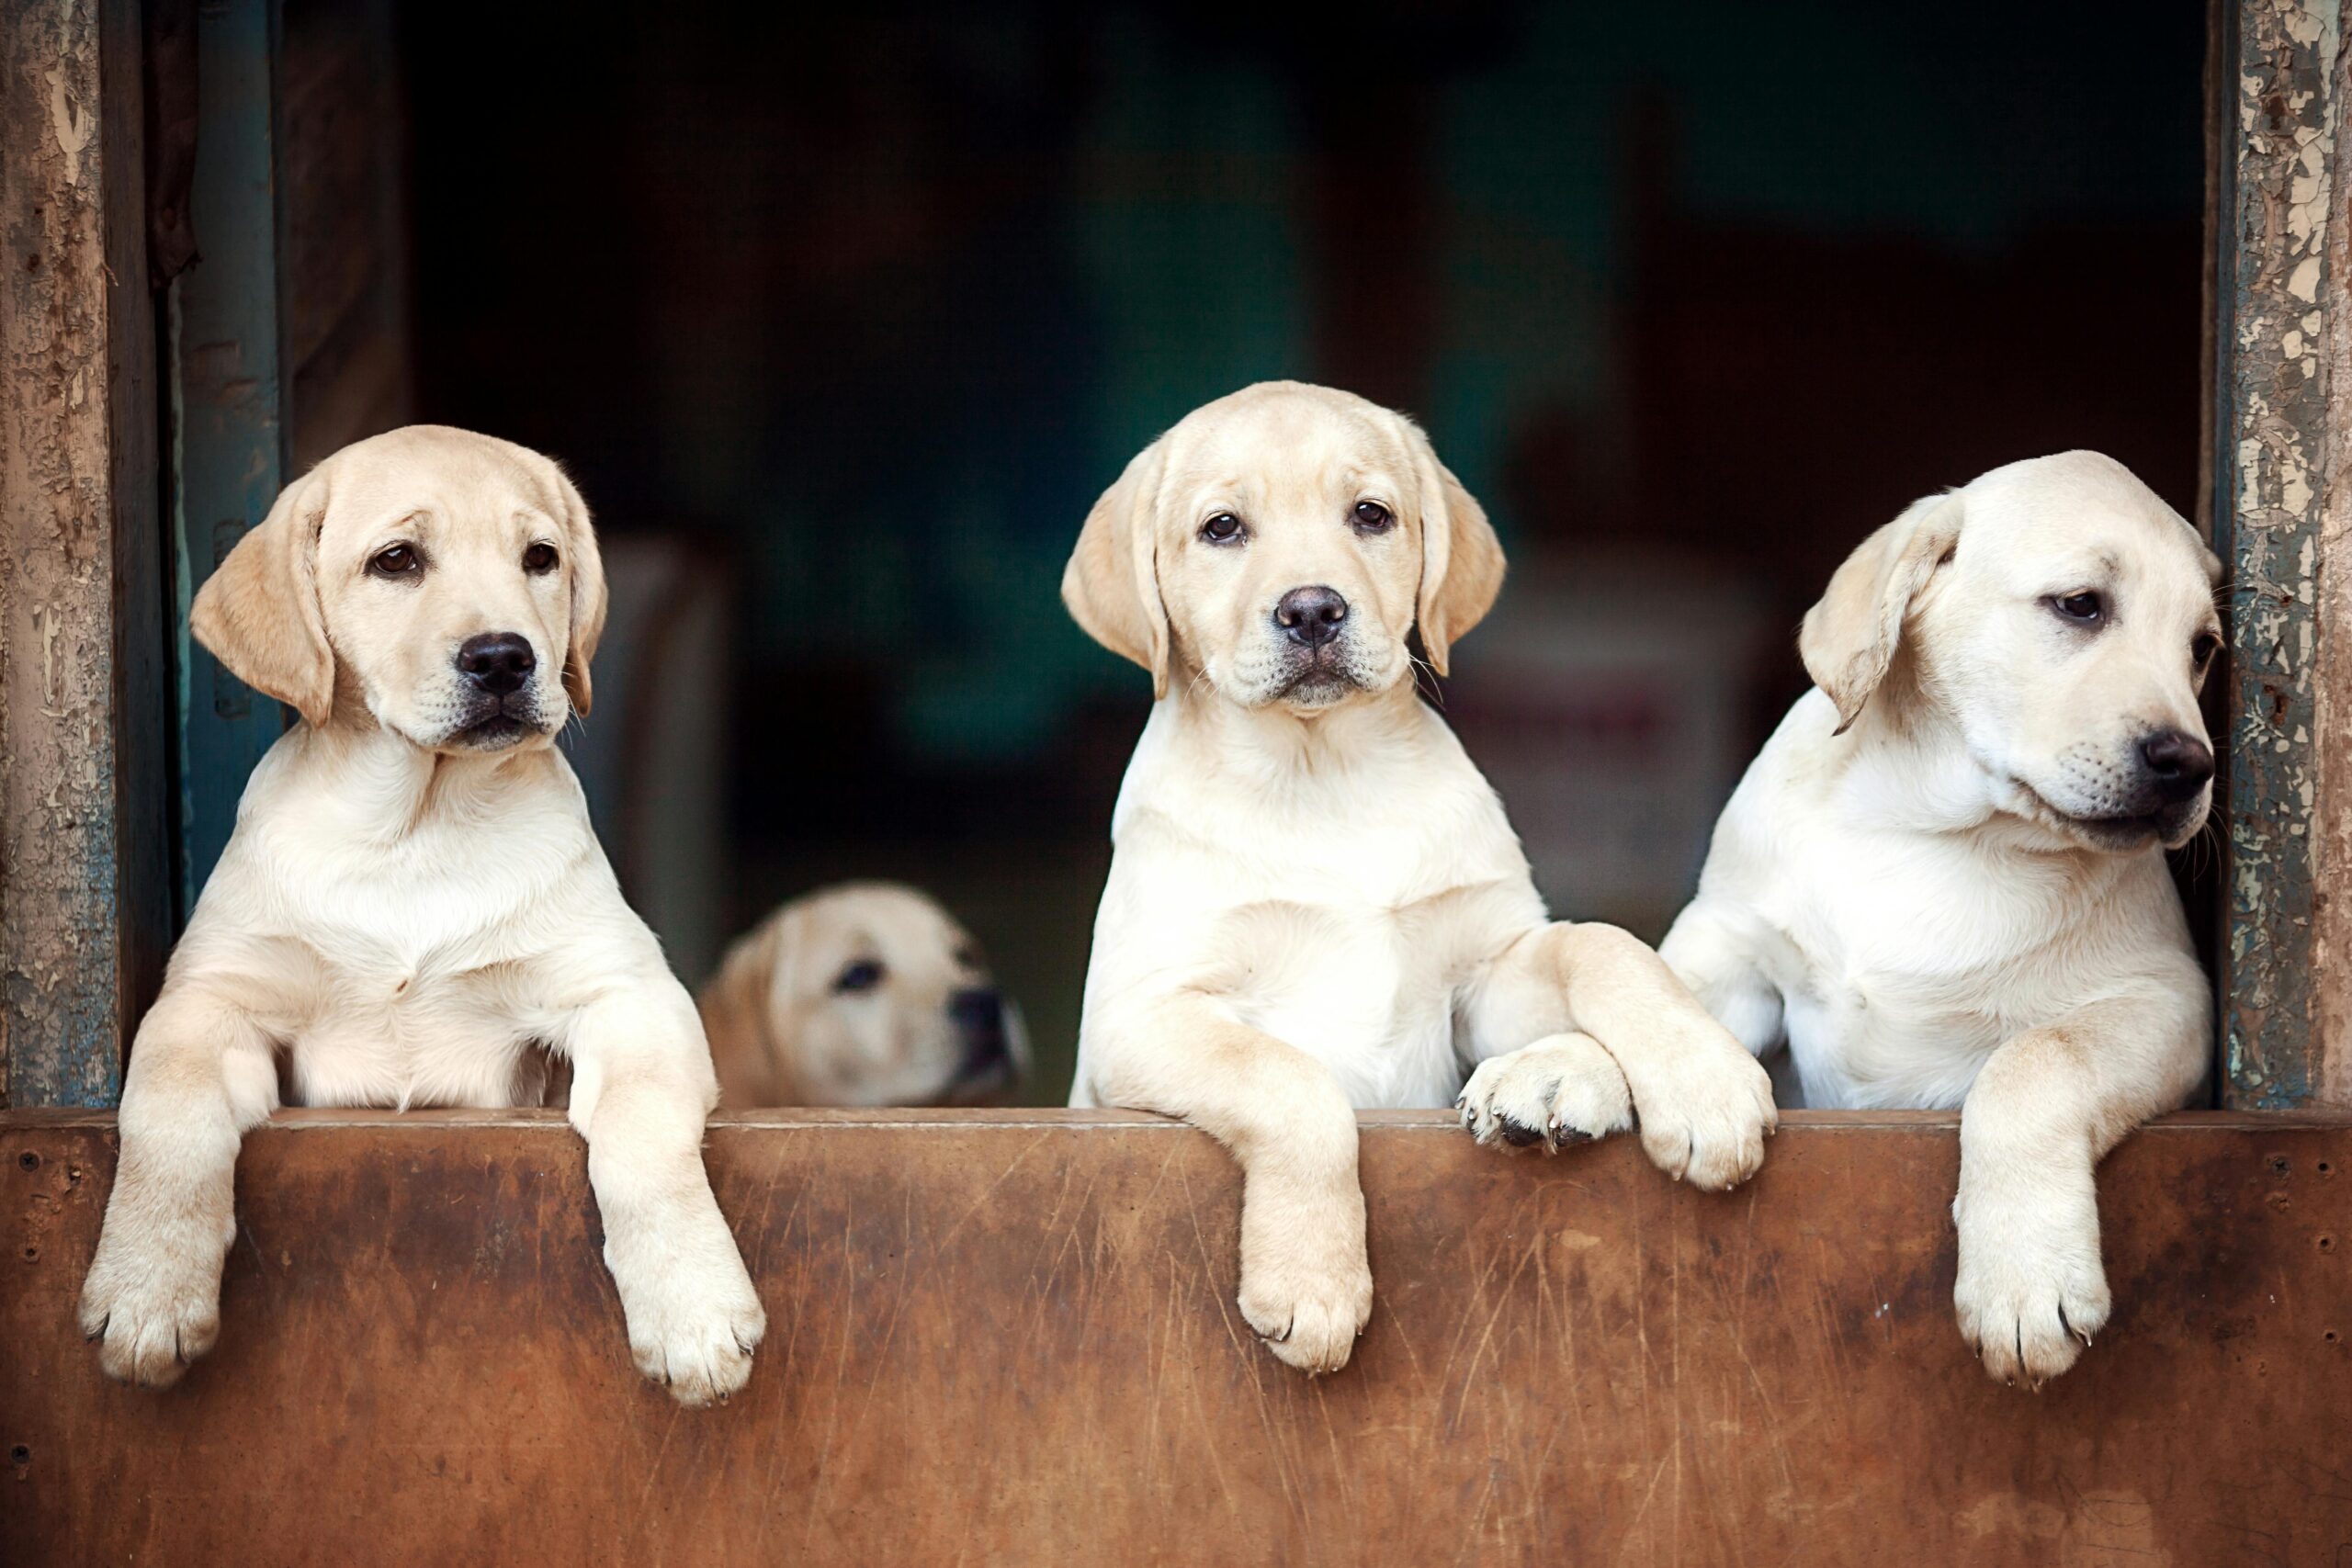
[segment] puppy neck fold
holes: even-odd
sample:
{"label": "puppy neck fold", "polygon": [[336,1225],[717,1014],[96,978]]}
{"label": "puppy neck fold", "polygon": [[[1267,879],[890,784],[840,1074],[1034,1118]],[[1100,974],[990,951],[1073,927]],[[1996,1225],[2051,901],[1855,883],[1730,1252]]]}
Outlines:
{"label": "puppy neck fold", "polygon": [[1286,789],[1315,778],[1364,779],[1393,766],[1419,761],[1430,749],[1432,729],[1442,731],[1442,724],[1409,684],[1400,683],[1383,692],[1366,694],[1306,715],[1277,705],[1245,707],[1207,691],[1179,687],[1156,704],[1147,731],[1147,745],[1156,739],[1170,764],[1247,788]]}
{"label": "puppy neck fold", "polygon": [[371,841],[389,843],[406,838],[436,818],[493,816],[560,761],[552,745],[526,745],[480,756],[454,756],[421,748],[378,724],[366,726],[299,727],[288,739],[300,747],[298,773],[316,809],[333,816],[345,829]]}

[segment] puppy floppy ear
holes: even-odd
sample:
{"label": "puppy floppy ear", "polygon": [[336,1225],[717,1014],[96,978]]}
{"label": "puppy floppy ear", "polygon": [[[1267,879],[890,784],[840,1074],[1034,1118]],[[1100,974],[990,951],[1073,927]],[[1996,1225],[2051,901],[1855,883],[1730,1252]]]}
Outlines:
{"label": "puppy floppy ear", "polygon": [[312,726],[326,725],[333,708],[335,659],[325,631],[317,580],[317,556],[330,491],[329,466],[323,464],[284,490],[261,525],[247,532],[198,592],[191,605],[191,635],[234,675],[257,691],[292,706]]}
{"label": "puppy floppy ear", "polygon": [[775,920],[737,943],[725,958],[718,975],[707,984],[697,1000],[720,1090],[720,1103],[732,1107],[793,1104],[792,1089],[781,1068],[777,1043],[773,1040],[769,1002],[778,980],[775,971],[781,921]]}
{"label": "puppy floppy ear", "polygon": [[1893,662],[1910,608],[1936,571],[1954,553],[1963,520],[1963,503],[1959,493],[1947,493],[1922,499],[1871,536],[1836,571],[1823,598],[1805,614],[1798,644],[1807,672],[1838,706],[1839,735],[1855,723]]}
{"label": "puppy floppy ear", "polygon": [[549,483],[558,497],[565,539],[564,557],[571,573],[571,608],[562,682],[573,711],[583,717],[591,712],[593,692],[589,662],[605,626],[608,605],[607,585],[588,506],[569,476],[551,459],[545,459]]}
{"label": "puppy floppy ear", "polygon": [[1451,646],[1485,617],[1498,596],[1506,570],[1505,556],[1483,509],[1453,472],[1438,460],[1427,436],[1416,424],[1398,415],[1415,458],[1421,505],[1422,567],[1416,611],[1420,636],[1431,667],[1442,677],[1449,672]]}
{"label": "puppy floppy ear", "polygon": [[1151,671],[1156,700],[1167,695],[1171,631],[1159,584],[1156,515],[1165,465],[1165,436],[1137,455],[1090,511],[1064,574],[1061,596],[1080,627],[1102,645]]}

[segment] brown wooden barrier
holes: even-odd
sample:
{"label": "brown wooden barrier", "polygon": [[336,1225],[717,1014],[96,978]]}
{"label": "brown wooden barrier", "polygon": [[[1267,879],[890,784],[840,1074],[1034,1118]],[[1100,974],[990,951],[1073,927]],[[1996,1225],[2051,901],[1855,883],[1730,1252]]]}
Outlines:
{"label": "brown wooden barrier", "polygon": [[1238,1178],[1206,1137],[1149,1118],[1070,1113],[766,1113],[714,1125],[709,1161],[772,1322],[750,1390],[725,1408],[686,1413],[635,1377],[597,1245],[581,1144],[559,1120],[536,1114],[286,1115],[247,1141],[220,1348],[167,1394],[109,1385],[71,1321],[113,1167],[109,1118],[36,1111],[0,1119],[8,1287],[0,1298],[0,1557],[7,1564],[1438,1562],[2330,1563],[2352,1543],[2352,1126],[2222,1114],[2177,1118],[2132,1138],[2100,1172],[2117,1318],[2075,1371],[2038,1395],[1990,1383],[1961,1346],[1950,1312],[1956,1141],[1948,1118],[1796,1113],[1752,1188],[1717,1198],[1668,1183],[1625,1140],[1544,1159],[1484,1152],[1433,1115],[1367,1116],[1363,1150],[1378,1300],[1352,1366],[1309,1383],[1256,1346],[1234,1308]]}

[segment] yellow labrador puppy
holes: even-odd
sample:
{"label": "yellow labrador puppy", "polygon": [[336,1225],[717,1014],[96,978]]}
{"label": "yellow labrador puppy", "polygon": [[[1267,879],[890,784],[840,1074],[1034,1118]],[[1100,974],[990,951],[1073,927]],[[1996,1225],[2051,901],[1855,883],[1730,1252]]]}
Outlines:
{"label": "yellow labrador puppy", "polygon": [[1774,1116],[1767,1076],[1641,942],[1611,927],[1550,923],[1498,800],[1441,718],[1417,696],[1407,635],[1416,626],[1437,671],[1497,596],[1504,560],[1483,513],[1411,422],[1345,392],[1269,382],[1198,409],[1136,457],[1090,513],[1064,581],[1065,601],[1085,631],[1151,671],[1158,700],[1125,776],[1113,820],[1114,852],[1089,965],[1073,1104],[1140,1108],[1187,1119],[1221,1139],[1244,1168],[1239,1309],[1279,1358],[1311,1373],[1343,1366],[1371,1305],[1354,1108],[1447,1105],[1477,1063],[1461,1104],[1481,1139],[1552,1145],[1626,1127],[1637,1109],[1645,1147],[1660,1167],[1708,1188],[1727,1188],[1757,1170]]}
{"label": "yellow labrador puppy", "polygon": [[693,1003],[620,894],[554,735],[591,701],[589,661],[605,615],[605,591],[586,506],[552,461],[510,444],[453,429],[413,426],[348,446],[291,486],[204,586],[194,603],[193,633],[240,677],[302,716],[253,772],[233,835],[173,957],[162,994],[137,1032],[120,1110],[120,1161],[79,1314],[111,1376],[164,1387],[216,1340],[222,1260],[234,1235],[232,1179],[242,1134],[280,1105],[494,1107],[537,1101],[548,1055],[571,1066],[570,1120],[588,1139],[588,1167],[636,1364],[692,1405],[741,1388],[765,1320],[699,1156],[714,1073]]}
{"label": "yellow labrador puppy", "polygon": [[2211,1002],[2163,854],[2194,837],[2206,818],[2213,764],[2197,696],[2221,638],[2211,592],[2220,566],[2188,525],[2111,458],[2076,452],[2009,465],[1912,507],[1870,537],[1840,569],[1803,625],[1800,651],[1814,681],[1745,776],[1719,822],[1697,896],[1663,943],[1664,955],[1722,1021],[1759,1054],[1787,1043],[1809,1106],[1962,1108],[1956,1303],[1961,1328],[1995,1378],[2037,1383],[2067,1369],[2109,1317],[2093,1166],[2141,1120],[2186,1102],[2206,1073]]}
{"label": "yellow labrador puppy", "polygon": [[1012,1088],[1026,1072],[1029,1050],[1019,1015],[993,983],[978,944],[939,904],[910,886],[860,881],[825,888],[785,904],[733,945],[699,999],[725,1103],[739,1106],[910,1106],[978,1102]]}

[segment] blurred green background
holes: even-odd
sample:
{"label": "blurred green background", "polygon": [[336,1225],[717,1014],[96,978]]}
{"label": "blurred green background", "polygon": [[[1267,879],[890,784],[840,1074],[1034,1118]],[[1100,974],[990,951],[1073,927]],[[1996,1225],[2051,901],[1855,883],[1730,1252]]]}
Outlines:
{"label": "blurred green background", "polygon": [[[1494,516],[1515,568],[1497,617],[1459,650],[1460,727],[1504,791],[1555,906],[1659,933],[1695,872],[1706,826],[1745,757],[1802,684],[1788,630],[1843,551],[1914,496],[2005,460],[2076,445],[2105,447],[2192,512],[2199,409],[2202,8],[2193,4],[1774,5],[953,6],[710,12],[687,4],[628,8],[591,25],[555,13],[429,1],[402,7],[421,413],[533,444],[569,463],[617,547],[696,579],[700,651],[590,726],[605,777],[695,774],[693,785],[599,811],[634,896],[673,911],[666,936],[691,981],[722,940],[781,898],[842,874],[899,876],[933,889],[983,938],[1040,1043],[1035,1100],[1063,1099],[1112,795],[1149,695],[1142,675],[1084,641],[1057,603],[1060,568],[1087,506],[1135,450],[1199,401],[1271,376],[1329,381],[1413,412]],[[699,700],[723,715],[676,740],[651,716]]]}

